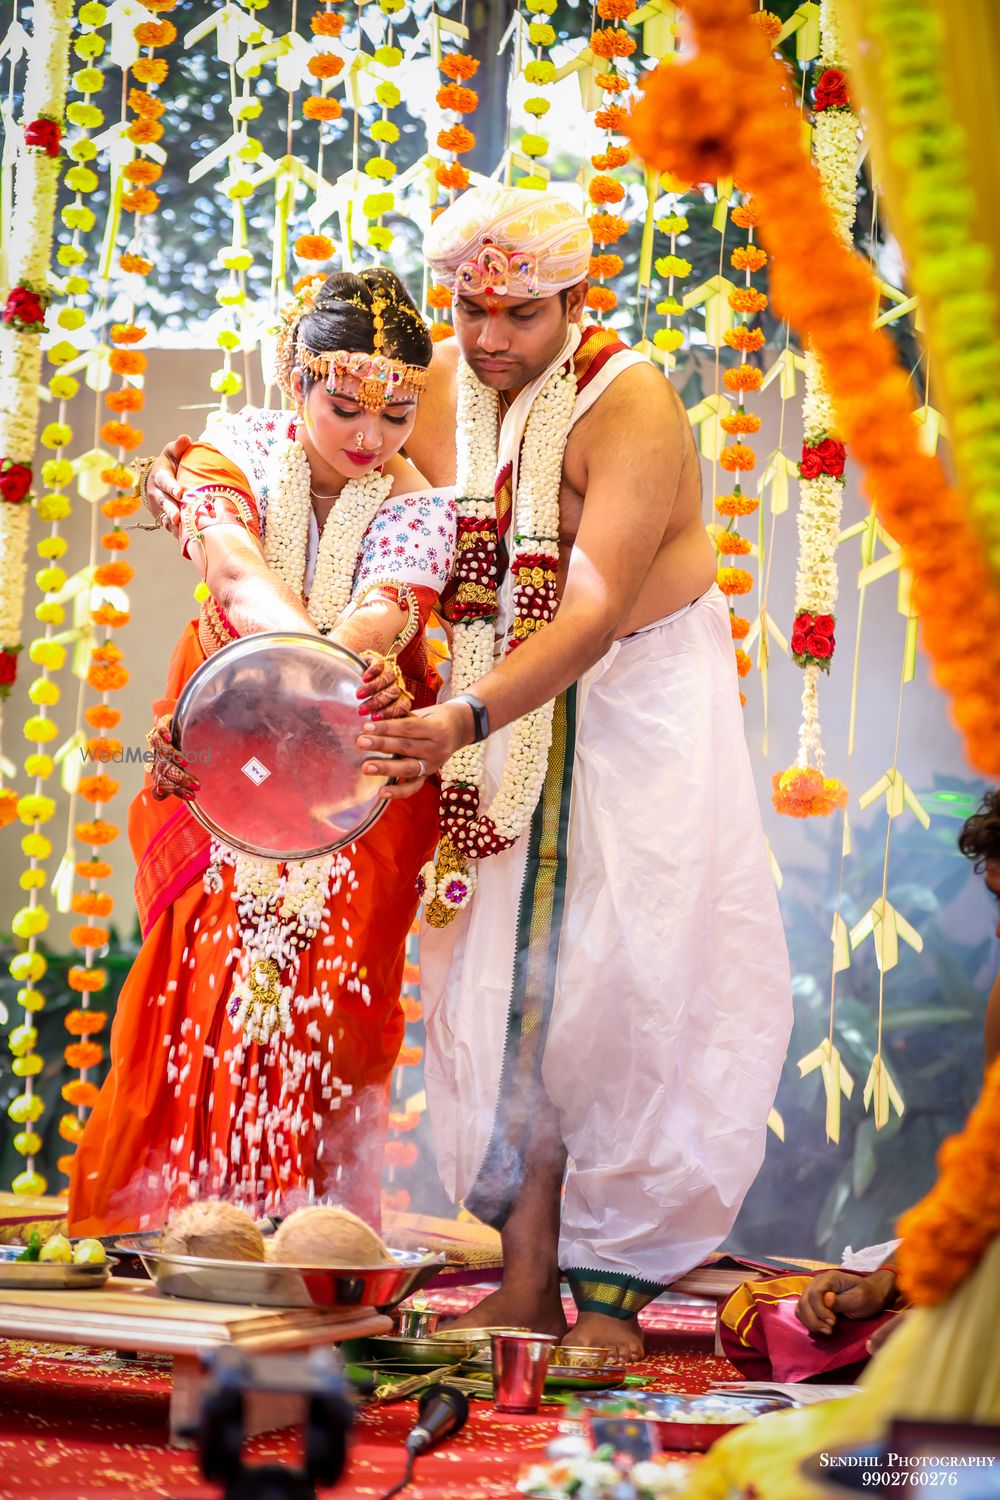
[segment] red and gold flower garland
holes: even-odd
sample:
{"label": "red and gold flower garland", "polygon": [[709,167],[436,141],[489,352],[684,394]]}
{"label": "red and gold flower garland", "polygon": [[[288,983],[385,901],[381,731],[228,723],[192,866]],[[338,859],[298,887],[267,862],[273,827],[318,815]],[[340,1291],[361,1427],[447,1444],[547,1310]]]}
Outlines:
{"label": "red and gold flower garland", "polygon": [[937,458],[919,451],[907,381],[888,338],[870,326],[877,293],[871,271],[839,238],[816,172],[803,149],[798,113],[791,108],[783,70],[751,28],[746,0],[687,0],[699,48],[697,57],[651,75],[629,131],[643,157],[691,181],[710,182],[734,174],[747,184],[759,202],[772,261],[771,289],[777,306],[817,350],[834,400],[841,434],[864,467],[882,522],[902,545],[914,578],[914,599],[939,684],[952,696],[954,714],[972,762],[992,776],[1000,776],[1000,704],[994,686],[1000,675],[1000,604],[979,539]]}
{"label": "red and gold flower garland", "polygon": [[631,79],[621,70],[620,63],[635,52],[637,44],[623,23],[636,7],[629,0],[597,0],[597,14],[605,24],[595,29],[590,38],[590,50],[607,66],[593,80],[605,95],[605,105],[595,113],[595,122],[605,135],[603,149],[590,157],[596,173],[588,184],[588,196],[596,211],[589,220],[597,249],[590,262],[590,275],[594,283],[588,290],[586,304],[597,316],[598,323],[619,304],[617,295],[606,282],[621,273],[624,263],[622,257],[607,247],[627,234],[627,222],[612,210],[625,199],[625,187],[614,174],[631,160],[631,148],[620,139],[627,115],[624,98],[631,85]]}
{"label": "red and gold flower garland", "polygon": [[[469,184],[469,170],[458,160],[475,146],[475,134],[463,124],[463,117],[474,112],[478,104],[478,93],[468,85],[479,69],[479,61],[462,51],[442,54],[439,67],[446,81],[437,91],[436,100],[438,107],[452,116],[451,121],[438,132],[437,147],[449,153],[449,160],[438,164],[435,170],[435,179],[449,201]],[[453,336],[453,327],[444,315],[452,305],[451,292],[443,286],[431,285],[427,292],[427,303],[433,314],[430,330],[432,340],[437,342]],[[444,208],[441,203],[435,214]]]}
{"label": "red and gold flower garland", "polygon": [[[113,592],[129,584],[135,572],[123,556],[130,538],[119,522],[138,508],[139,499],[123,492],[133,486],[124,461],[142,442],[143,434],[130,420],[145,402],[139,381],[146,370],[146,356],[137,349],[147,331],[134,320],[134,308],[128,320],[111,326],[109,366],[122,382],[104,398],[112,416],[101,428],[101,440],[117,450],[116,463],[103,474],[107,483],[122,493],[105,501],[101,509],[113,525],[100,539],[109,559],[94,568],[91,622],[104,633],[91,651],[86,681],[102,700],[85,712],[86,721],[98,734],[87,741],[88,760],[100,764],[110,762],[122,747],[106,733],[116,727],[122,715],[108,704],[108,695],[126,685],[129,675],[111,632],[127,623],[130,614],[117,606]],[[111,936],[104,924],[114,905],[111,896],[99,887],[111,874],[111,866],[99,853],[118,836],[119,829],[103,817],[106,805],[119,793],[119,782],[102,770],[81,776],[76,793],[93,806],[93,817],[75,823],[75,838],[90,850],[90,858],[76,863],[76,873],[85,886],[72,897],[72,911],[84,919],[71,929],[70,942],[82,951],[82,962],[69,969],[68,984],[80,997],[79,1005],[67,1014],[65,1025],[72,1039],[65,1048],[66,1063],[80,1076],[63,1086],[63,1098],[70,1108],[59,1121],[60,1137],[74,1150],[82,1136],[86,1115],[97,1099],[97,1085],[86,1075],[103,1061],[104,1049],[96,1039],[106,1026],[107,1012],[92,1007],[91,998],[106,986],[107,974],[96,962]],[[154,186],[163,169],[144,154],[144,147],[158,142],[166,132],[159,120],[164,108],[153,92],[167,77],[168,63],[154,52],[176,40],[177,30],[168,19],[137,24],[132,35],[146,54],[132,63],[132,76],[144,89],[130,88],[127,99],[132,118],[125,135],[137,149],[134,159],[123,167],[122,210],[133,217],[132,235],[119,263],[122,271],[145,278],[152,269],[152,258],[144,252],[145,222],[161,203]],[[157,11],[171,10],[178,0],[151,0],[147,8]],[[59,1158],[58,1169],[68,1176],[73,1158],[72,1150]]]}

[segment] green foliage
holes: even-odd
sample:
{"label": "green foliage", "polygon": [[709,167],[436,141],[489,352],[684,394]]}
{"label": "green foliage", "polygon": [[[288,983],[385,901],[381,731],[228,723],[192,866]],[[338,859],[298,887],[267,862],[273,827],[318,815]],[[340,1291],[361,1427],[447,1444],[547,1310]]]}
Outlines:
{"label": "green foliage", "polygon": [[[839,876],[839,842],[824,828],[810,829],[819,857],[808,867],[786,867],[781,904],[792,964],[795,1017],[793,1034],[777,1105],[785,1120],[785,1144],[769,1135],[765,1164],[744,1205],[729,1245],[749,1254],[780,1254],[838,1259],[844,1247],[878,1243],[894,1236],[897,1217],[927,1191],[935,1179],[935,1154],[943,1138],[961,1128],[979,1090],[983,1071],[982,1018],[997,964],[989,907],[982,881],[956,849],[958,827],[978,801],[969,783],[936,777],[934,791],[917,793],[933,816],[927,832],[909,814],[895,821],[890,848],[888,899],[919,929],[925,944],[921,956],[901,944],[900,964],[886,976],[883,1039],[884,1058],[904,1097],[905,1113],[878,1132],[861,1099],[875,1047],[878,1003],[878,972],[870,939],[852,954],[851,968],[838,976],[834,1040],[855,1082],[853,1099],[843,1101],[840,1146],[825,1141],[824,1096],[819,1071],[801,1080],[794,1065],[828,1034],[831,955],[830,935]],[[882,805],[865,828],[852,828],[854,849],[846,864],[842,916],[851,928],[881,892],[885,834]],[[813,901],[811,892],[831,893]]]}

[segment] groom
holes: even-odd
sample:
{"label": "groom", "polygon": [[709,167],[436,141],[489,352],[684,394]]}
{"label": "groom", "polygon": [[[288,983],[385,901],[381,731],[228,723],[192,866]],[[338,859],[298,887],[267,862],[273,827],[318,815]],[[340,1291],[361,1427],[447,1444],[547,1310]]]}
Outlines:
{"label": "groom", "polygon": [[[765,1131],[789,1036],[792,1006],[786,953],[743,731],[728,608],[714,584],[715,559],[702,522],[699,463],[685,411],[664,376],[605,329],[581,327],[592,243],[586,221],[558,195],[491,186],[466,192],[436,220],[424,247],[435,279],[453,289],[455,340],[438,346],[407,453],[433,486],[454,483],[456,427],[463,479],[475,471],[495,477],[495,522],[469,520],[468,545],[498,559],[492,581],[460,584],[445,606],[459,636],[478,607],[488,639],[481,671],[462,697],[401,720],[367,726],[360,745],[398,756],[396,795],[407,796],[458,752],[487,735],[481,768],[474,753],[445,770],[445,807],[477,791],[486,810],[503,778],[508,814],[533,776],[545,785],[524,830],[503,850],[432,872],[436,891],[477,887],[450,922],[438,897],[421,945],[421,984],[427,1023],[426,1081],[440,1174],[453,1197],[502,1230],[504,1283],[464,1320],[565,1333],[558,1275],[567,1276],[579,1311],[572,1342],[608,1346],[629,1359],[642,1355],[638,1311],[725,1239],[763,1157]],[[507,569],[525,550],[519,527],[554,472],[557,492],[550,623],[539,629],[524,606],[523,576],[545,589],[546,568]],[[550,754],[516,726],[554,700]],[[493,620],[500,644],[513,631],[519,646],[489,665]],[[553,426],[547,404],[558,386],[571,405]],[[549,423],[549,446],[531,440],[533,414]],[[158,473],[149,495],[155,512],[163,492]]]}

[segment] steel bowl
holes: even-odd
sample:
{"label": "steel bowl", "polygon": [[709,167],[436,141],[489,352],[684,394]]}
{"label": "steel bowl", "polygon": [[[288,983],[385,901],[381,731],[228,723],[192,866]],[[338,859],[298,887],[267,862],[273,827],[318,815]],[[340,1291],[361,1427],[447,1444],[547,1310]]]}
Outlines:
{"label": "steel bowl", "polygon": [[390,1249],[391,1264],[355,1269],[287,1265],[282,1263],[217,1260],[163,1252],[158,1247],[159,1231],[115,1236],[114,1246],[124,1252],[137,1251],[157,1290],[165,1295],[190,1300],[271,1307],[311,1307],[341,1309],[370,1306],[380,1310],[389,1310],[423,1286],[442,1267],[445,1257]]}
{"label": "steel bowl", "polygon": [[459,1364],[475,1355],[481,1347],[479,1343],[454,1339],[442,1341],[432,1337],[414,1338],[391,1335],[371,1337],[368,1343],[368,1360],[383,1368],[396,1367],[433,1369]]}

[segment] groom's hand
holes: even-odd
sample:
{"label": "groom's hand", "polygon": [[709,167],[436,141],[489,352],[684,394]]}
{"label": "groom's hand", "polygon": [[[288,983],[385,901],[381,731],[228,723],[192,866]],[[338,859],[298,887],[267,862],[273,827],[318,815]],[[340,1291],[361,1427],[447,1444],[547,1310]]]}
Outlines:
{"label": "groom's hand", "polygon": [[379,795],[386,800],[410,797],[419,790],[427,776],[438,773],[454,752],[472,741],[474,732],[472,710],[465,702],[443,704],[419,710],[403,719],[373,722],[365,725],[357,743],[361,751],[387,753],[395,758],[391,762],[375,759],[364,764],[364,774],[382,777],[390,774],[397,783],[382,788]]}

